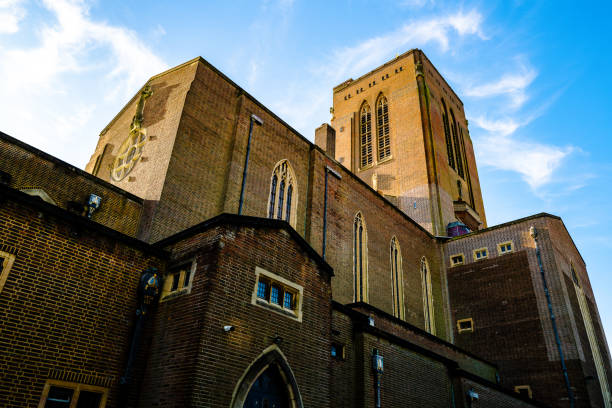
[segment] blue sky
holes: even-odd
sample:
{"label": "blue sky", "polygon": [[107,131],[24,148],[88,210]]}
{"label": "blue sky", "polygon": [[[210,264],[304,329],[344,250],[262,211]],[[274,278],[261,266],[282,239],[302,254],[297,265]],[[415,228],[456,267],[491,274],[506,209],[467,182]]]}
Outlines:
{"label": "blue sky", "polygon": [[436,0],[321,1],[285,0],[202,2],[0,0],[0,129],[82,168],[88,160],[102,128],[151,75],[200,55],[216,66],[312,141],[315,127],[330,120],[331,88],[349,77],[356,77],[411,48],[421,47],[463,100],[476,153],[488,222],[492,225],[544,211],[561,216],[585,259],[609,341],[612,335],[612,277],[607,256],[612,250],[612,207],[609,198],[612,193],[612,139],[610,119],[612,36],[606,28],[612,7],[609,2],[592,2],[587,7],[568,1],[441,2]]}

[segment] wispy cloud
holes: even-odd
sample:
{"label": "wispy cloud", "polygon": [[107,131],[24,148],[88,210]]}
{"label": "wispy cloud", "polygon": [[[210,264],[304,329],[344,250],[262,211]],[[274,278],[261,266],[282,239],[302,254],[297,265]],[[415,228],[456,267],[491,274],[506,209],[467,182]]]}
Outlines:
{"label": "wispy cloud", "polygon": [[273,103],[274,110],[304,133],[307,137],[311,137],[314,130],[313,123],[319,124],[322,118],[327,117],[330,89],[342,81],[352,76],[360,75],[383,63],[397,54],[415,47],[421,47],[432,44],[437,45],[442,52],[449,52],[449,43],[459,37],[470,36],[485,39],[482,28],[482,16],[476,9],[467,12],[461,11],[451,14],[409,21],[397,29],[380,36],[370,38],[352,46],[330,51],[323,61],[312,61],[313,67],[308,74],[308,81],[301,77],[298,84],[294,84],[287,89],[282,98]]}
{"label": "wispy cloud", "polygon": [[503,134],[503,131],[494,132],[478,138],[475,144],[478,152],[478,160],[479,164],[503,170],[518,172],[528,184],[534,190],[552,181],[553,172],[560,167],[562,161],[575,149],[571,147],[557,147],[511,137]]}
{"label": "wispy cloud", "polygon": [[507,96],[510,100],[510,107],[514,109],[521,107],[528,99],[526,90],[537,76],[537,72],[532,68],[528,67],[524,64],[520,64],[516,73],[505,74],[495,81],[476,86],[466,87],[464,90],[465,95],[478,98],[487,98],[503,96]]}
{"label": "wispy cloud", "polygon": [[442,52],[448,52],[450,39],[454,35],[464,36],[469,35],[476,35],[485,39],[481,29],[482,15],[475,10],[466,13],[461,11],[454,14],[409,22],[393,32],[366,40],[354,46],[335,51],[332,55],[329,62],[321,68],[336,79],[365,72],[388,59],[395,52],[399,50],[404,51],[409,48],[435,43],[439,46]]}
{"label": "wispy cloud", "polygon": [[[117,107],[136,91],[148,77],[166,68],[166,64],[132,30],[91,19],[86,1],[44,0],[34,5],[41,5],[54,17],[53,21],[41,26],[35,33],[38,37],[38,43],[28,48],[6,46],[0,50],[0,86],[4,100],[11,100],[11,105],[0,108],[0,119],[3,129],[28,142],[53,152],[57,147],[57,140],[82,140],[84,129],[94,142],[98,128],[103,126],[104,120],[110,120]],[[83,162],[88,158],[74,155],[73,161]],[[95,89],[84,89],[80,81],[84,81]],[[94,126],[90,128],[86,124],[94,117]],[[89,82],[85,80],[93,76],[98,80]]]}
{"label": "wispy cloud", "polygon": [[26,16],[26,12],[22,5],[24,0],[0,0],[0,34],[11,34],[16,33],[19,29],[19,22]]}

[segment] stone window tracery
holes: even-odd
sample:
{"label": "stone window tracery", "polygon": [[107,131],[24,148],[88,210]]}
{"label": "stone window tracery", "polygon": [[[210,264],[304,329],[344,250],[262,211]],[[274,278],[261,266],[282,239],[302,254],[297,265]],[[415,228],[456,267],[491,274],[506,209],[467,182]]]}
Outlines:
{"label": "stone window tracery", "polygon": [[296,224],[296,213],[295,204],[297,201],[295,197],[297,190],[295,174],[288,160],[281,160],[275,167],[272,175],[268,207],[268,218],[274,218],[286,221],[295,228]]}

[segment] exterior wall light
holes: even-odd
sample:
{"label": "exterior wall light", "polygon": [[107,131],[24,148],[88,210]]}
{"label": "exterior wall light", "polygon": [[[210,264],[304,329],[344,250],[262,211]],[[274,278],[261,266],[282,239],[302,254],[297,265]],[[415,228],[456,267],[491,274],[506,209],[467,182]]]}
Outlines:
{"label": "exterior wall light", "polygon": [[372,356],[372,367],[375,375],[376,385],[376,403],[375,408],[381,408],[381,397],[380,393],[381,385],[381,376],[384,372],[383,361],[383,356],[379,354],[378,349],[373,349]]}
{"label": "exterior wall light", "polygon": [[94,194],[90,194],[87,204],[88,209],[87,212],[87,217],[91,219],[93,212],[97,210],[100,206],[101,202],[101,197]]}
{"label": "exterior wall light", "polygon": [[235,330],[235,327],[232,325],[226,325],[222,327],[225,332],[231,332]]}

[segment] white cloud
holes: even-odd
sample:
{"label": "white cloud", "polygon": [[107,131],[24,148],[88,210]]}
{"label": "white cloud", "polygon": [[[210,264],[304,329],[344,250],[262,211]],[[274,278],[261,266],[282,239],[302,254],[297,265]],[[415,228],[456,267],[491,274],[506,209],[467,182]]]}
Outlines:
{"label": "white cloud", "polygon": [[[53,21],[45,22],[36,33],[39,42],[28,48],[11,47],[10,43],[0,50],[0,89],[4,101],[12,101],[0,108],[0,121],[5,131],[44,150],[50,150],[53,155],[61,152],[65,159],[83,165],[89,157],[97,134],[123,103],[151,76],[166,68],[166,64],[131,30],[92,19],[89,13],[88,2],[76,0],[44,0],[40,4],[54,17]],[[58,146],[58,141],[73,142],[65,146]]]}
{"label": "white cloud", "polygon": [[510,118],[495,120],[491,120],[485,117],[481,116],[474,119],[473,118],[473,122],[479,127],[489,132],[498,134],[502,136],[506,136],[511,134],[515,132],[522,124],[516,122],[514,119]]}
{"label": "white cloud", "polygon": [[22,5],[23,0],[0,0],[0,34],[11,34],[16,33],[19,29],[19,22],[26,16],[26,12]]}
{"label": "white cloud", "polygon": [[521,64],[518,69],[517,73],[506,74],[496,81],[476,86],[469,87],[465,87],[464,91],[465,95],[478,98],[485,98],[496,97],[502,95],[509,97],[511,103],[510,107],[515,109],[520,107],[527,101],[528,97],[526,91],[527,88],[537,76],[537,72],[533,69]]}
{"label": "white cloud", "polygon": [[491,166],[500,169],[518,172],[532,189],[536,189],[551,181],[553,173],[561,164],[563,160],[573,151],[572,147],[559,148],[559,147],[518,140],[503,135],[490,135],[478,139],[476,143],[479,164]]}

